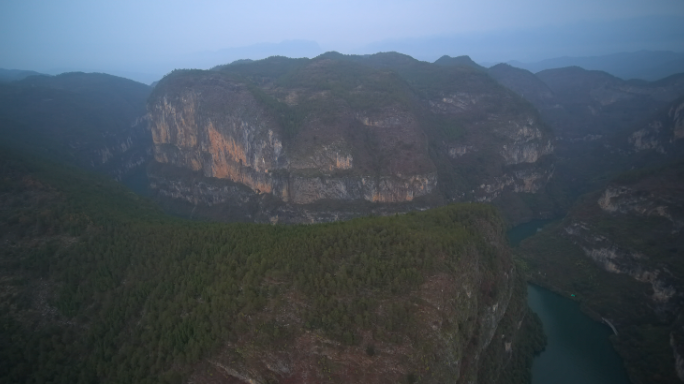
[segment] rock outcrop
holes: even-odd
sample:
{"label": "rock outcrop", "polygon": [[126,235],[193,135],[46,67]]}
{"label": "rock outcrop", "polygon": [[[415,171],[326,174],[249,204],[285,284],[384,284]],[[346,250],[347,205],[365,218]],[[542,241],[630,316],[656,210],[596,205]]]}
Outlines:
{"label": "rock outcrop", "polygon": [[648,119],[646,123],[639,125],[629,133],[627,139],[632,151],[641,155],[656,154],[668,159],[684,157],[684,98],[679,98]]}

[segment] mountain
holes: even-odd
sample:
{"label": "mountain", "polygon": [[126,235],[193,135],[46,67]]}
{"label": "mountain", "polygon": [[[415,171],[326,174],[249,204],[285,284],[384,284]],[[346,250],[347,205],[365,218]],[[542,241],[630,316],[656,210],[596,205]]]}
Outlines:
{"label": "mountain", "polygon": [[387,217],[367,217],[340,223],[300,226],[229,224],[187,221],[163,215],[155,206],[108,178],[14,151],[0,142],[0,242],[0,382],[106,383],[263,382],[277,383],[418,382],[528,382],[532,356],[543,344],[538,319],[525,306],[525,282],[518,276],[505,239],[504,222],[493,207],[480,204],[453,205],[425,212]]}
{"label": "mountain", "polygon": [[605,72],[574,67],[548,69],[535,73],[505,64],[500,64],[487,69],[490,76],[533,103],[556,136],[556,171],[546,190],[569,212],[564,218],[521,243],[518,254],[524,261],[531,281],[581,302],[586,313],[598,320],[610,324],[617,333],[611,340],[623,359],[633,382],[651,382],[674,383],[684,378],[684,335],[681,330],[684,278],[681,261],[684,218],[684,162],[684,138],[682,122],[684,107],[684,74],[676,74],[657,81],[623,80]]}
{"label": "mountain", "polygon": [[580,139],[589,134],[599,135],[613,132],[626,125],[638,122],[673,100],[684,94],[684,74],[678,74],[655,82],[635,81],[625,81],[600,71],[591,71],[576,67],[563,68],[541,71],[536,76],[547,84],[560,104],[556,111],[548,110],[547,114],[553,126],[558,127],[557,132],[561,139],[573,140]]}
{"label": "mountain", "polygon": [[[540,60],[557,57],[578,57],[603,56],[607,52],[636,52],[627,55],[627,59],[637,59],[639,54],[654,57],[665,56],[670,51],[681,52],[684,39],[684,30],[681,26],[681,18],[677,15],[645,15],[632,18],[617,18],[613,20],[588,20],[572,23],[553,23],[542,25],[532,25],[526,28],[511,29],[503,26],[496,30],[415,37],[395,38],[374,42],[348,53],[368,53],[394,51],[405,53],[420,60],[432,62],[445,54],[455,56],[467,53],[479,63],[495,63],[508,62],[512,64],[511,60],[534,63]],[[641,61],[645,65],[640,69],[650,70],[652,63]],[[630,63],[622,63],[623,68],[630,68]],[[642,51],[656,48],[661,52]],[[620,68],[618,60],[614,60],[616,68]],[[668,74],[683,72],[681,68]],[[562,66],[579,64],[569,63]],[[668,62],[655,62],[664,64]]]}
{"label": "mountain", "polygon": [[447,55],[444,55],[434,62],[434,64],[439,65],[450,66],[454,65],[459,66],[468,66],[473,68],[478,69],[484,70],[485,68],[474,62],[469,56],[465,55],[460,56],[456,57],[451,57]]}
{"label": "mountain", "polygon": [[30,150],[60,161],[64,161],[107,174],[119,180],[130,175],[147,163],[151,156],[151,138],[147,125],[145,103],[151,91],[150,87],[133,81],[105,74],[91,73],[66,73],[58,76],[32,76],[19,81],[0,85],[0,133],[5,141],[16,147]]}
{"label": "mountain", "polygon": [[684,95],[667,105],[658,112],[649,117],[646,121],[635,126],[631,129],[623,132],[620,138],[623,144],[627,143],[628,151],[635,154],[635,162],[639,162],[638,166],[644,166],[656,164],[664,159],[673,161],[684,158],[684,126]]}
{"label": "mountain", "polygon": [[372,212],[381,214],[433,207],[452,201],[498,201],[515,222],[538,213],[539,207],[531,207],[553,172],[552,136],[531,105],[495,82],[482,70],[463,64],[461,60],[429,64],[395,52],[353,57],[332,52],[308,60],[274,57],[258,61],[240,61],[208,71],[175,71],[158,82],[148,101],[155,160],[149,172],[156,195],[168,208],[221,219],[275,222],[313,222],[343,219]]}
{"label": "mountain", "polygon": [[[644,124],[658,118],[675,106],[671,104],[684,95],[684,74],[675,75],[653,82],[637,80],[624,81],[605,72],[587,70],[577,67],[572,67],[546,70],[535,74],[523,69],[501,64],[488,69],[488,73],[503,85],[526,98],[536,106],[545,122],[551,127],[557,138],[556,151],[559,178],[554,181],[556,190],[567,195],[566,201],[570,203],[578,196],[601,187],[609,179],[619,173],[637,167],[661,165],[672,161],[677,155],[651,152],[650,160],[646,161],[644,157],[649,151],[634,155],[636,149],[629,142],[629,136],[644,128]],[[680,146],[680,139],[673,134],[669,138],[674,146]]]}
{"label": "mountain", "polygon": [[30,76],[40,75],[42,74],[34,71],[26,70],[8,69],[4,69],[0,68],[0,83],[5,82],[10,82],[20,80]]}
{"label": "mountain", "polygon": [[684,162],[653,169],[643,169],[620,175],[601,189],[582,197],[563,220],[546,228],[534,236],[522,242],[518,255],[527,262],[530,279],[565,296],[573,295],[594,318],[609,322],[618,334],[611,340],[623,359],[633,382],[677,383],[684,379],[684,335],[682,331],[684,294]]}
{"label": "mountain", "polygon": [[258,60],[267,58],[273,56],[282,56],[294,58],[299,58],[303,57],[312,58],[318,56],[324,52],[322,48],[314,41],[300,40],[288,40],[277,43],[262,43],[239,47],[226,48],[220,50],[199,52],[187,55],[180,60],[187,61],[184,65],[176,68],[210,68],[220,63],[227,64],[237,60]]}
{"label": "mountain", "polygon": [[554,93],[544,81],[529,71],[517,68],[510,65],[501,63],[489,68],[488,73],[501,84],[512,90],[532,103],[541,111],[556,105]]}
{"label": "mountain", "polygon": [[636,52],[626,52],[607,55],[578,57],[561,57],[526,63],[515,61],[508,61],[510,65],[536,73],[544,70],[576,66],[589,70],[598,70],[606,72],[614,76],[625,80],[638,79],[652,81],[659,80],[675,74],[684,72],[684,52],[660,51],[640,51]]}

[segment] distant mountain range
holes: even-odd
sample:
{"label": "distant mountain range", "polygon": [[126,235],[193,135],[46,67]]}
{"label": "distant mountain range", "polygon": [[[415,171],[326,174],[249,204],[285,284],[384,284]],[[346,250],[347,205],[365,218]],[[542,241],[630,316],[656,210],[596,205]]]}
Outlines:
{"label": "distant mountain range", "polygon": [[634,79],[639,79],[652,81],[664,78],[673,74],[684,72],[684,52],[679,53],[668,51],[639,51],[637,52],[627,52],[596,56],[574,57],[559,57],[533,62],[508,61],[508,64],[519,68],[526,69],[534,73],[548,69],[576,66],[589,70],[602,70],[625,80]]}
{"label": "distant mountain range", "polygon": [[8,82],[17,81],[25,78],[29,76],[40,75],[41,73],[33,71],[28,70],[8,69],[4,69],[0,68],[0,83],[4,82]]}
{"label": "distant mountain range", "polygon": [[464,34],[396,38],[371,43],[354,51],[344,53],[368,54],[379,52],[395,51],[410,55],[416,59],[432,62],[443,55],[457,56],[467,54],[479,63],[485,62],[493,64],[515,60],[526,62],[532,62],[549,58],[567,56],[576,57],[595,56],[618,52],[635,52],[640,50],[681,52],[683,50],[684,32],[681,21],[677,16],[646,16],[629,19],[622,19],[609,22],[588,21],[563,25],[530,26],[526,29],[514,29]]}

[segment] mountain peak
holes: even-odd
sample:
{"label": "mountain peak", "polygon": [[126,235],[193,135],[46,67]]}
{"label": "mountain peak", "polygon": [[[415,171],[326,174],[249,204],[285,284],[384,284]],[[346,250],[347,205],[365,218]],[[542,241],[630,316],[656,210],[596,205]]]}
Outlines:
{"label": "mountain peak", "polygon": [[483,67],[476,63],[467,55],[463,55],[455,57],[451,57],[447,55],[444,55],[433,63],[437,65],[448,66],[466,66],[471,67],[477,69],[484,69]]}

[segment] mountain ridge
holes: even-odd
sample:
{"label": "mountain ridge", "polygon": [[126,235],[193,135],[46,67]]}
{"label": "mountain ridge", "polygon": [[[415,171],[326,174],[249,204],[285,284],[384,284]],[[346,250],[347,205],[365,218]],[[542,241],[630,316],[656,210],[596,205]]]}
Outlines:
{"label": "mountain ridge", "polygon": [[638,79],[650,81],[658,80],[684,71],[684,53],[669,51],[648,51],[644,50],[635,52],[625,52],[596,56],[560,57],[547,59],[535,62],[508,61],[509,65],[528,70],[534,73],[549,69],[573,66],[578,66],[588,70],[601,70],[624,80]]}

